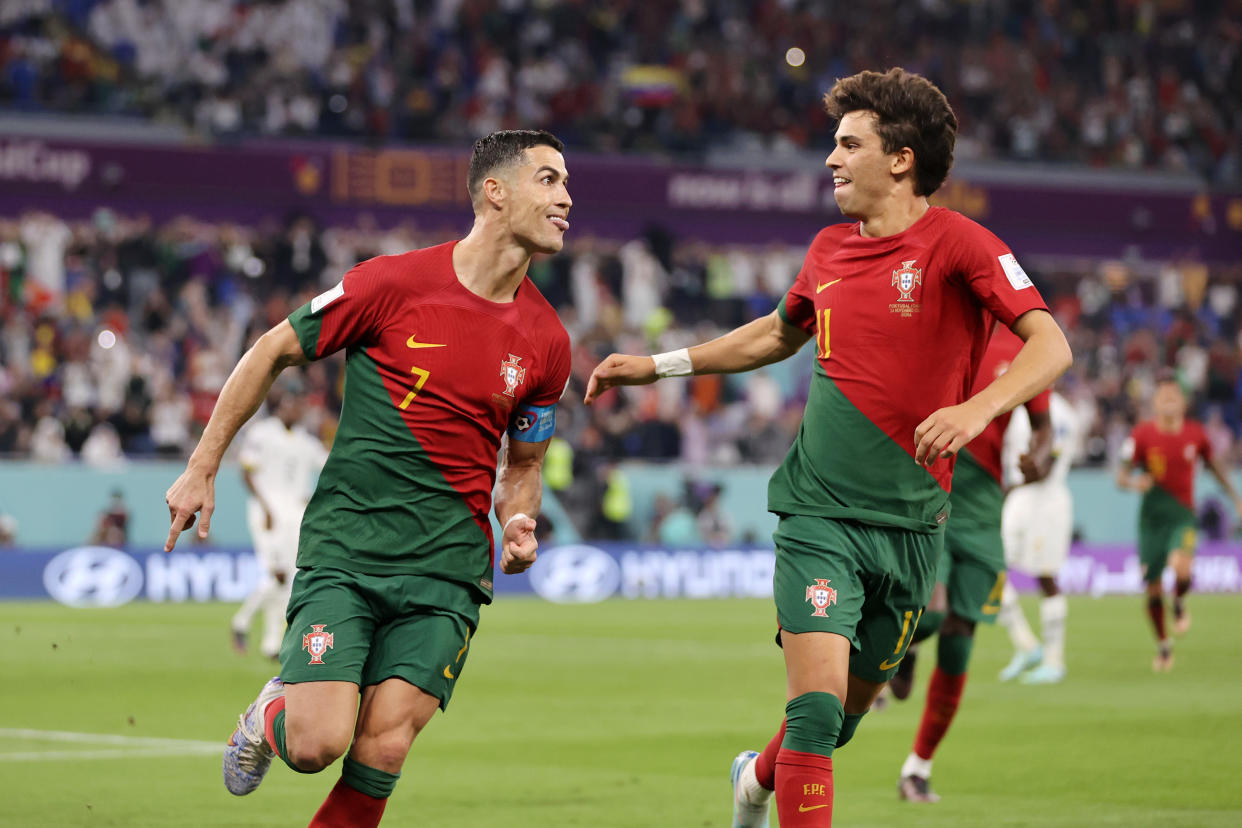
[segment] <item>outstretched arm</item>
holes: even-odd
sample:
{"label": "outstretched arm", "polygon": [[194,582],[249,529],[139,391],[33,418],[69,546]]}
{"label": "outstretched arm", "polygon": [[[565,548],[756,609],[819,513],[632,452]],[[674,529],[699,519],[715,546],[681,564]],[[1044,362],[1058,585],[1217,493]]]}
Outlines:
{"label": "outstretched arm", "polygon": [[214,505],[214,479],[224,454],[242,424],[253,415],[267,395],[275,379],[284,368],[307,362],[296,334],[287,319],[265,333],[242,357],[224,385],[204,432],[184,471],[167,491],[166,498],[170,514],[170,531],[164,547],[165,553],[172,550],[180,533],[194,525],[196,514],[201,511],[198,533],[200,538],[207,538]]}
{"label": "outstretched arm", "polygon": [[551,438],[538,442],[527,442],[509,437],[497,473],[497,482],[495,490],[495,514],[502,527],[502,543],[501,570],[507,574],[516,574],[527,570],[536,560],[538,544],[534,533],[542,495],[542,464]]}
{"label": "outstretched arm", "polygon": [[785,322],[776,310],[768,315],[752,321],[708,342],[675,352],[654,357],[611,354],[595,368],[587,384],[585,402],[589,404],[605,391],[615,386],[648,384],[662,377],[695,374],[740,373],[786,359],[800,349],[810,337],[805,332]]}
{"label": "outstretched arm", "polygon": [[965,402],[935,411],[915,429],[915,461],[929,466],[938,458],[950,457],[981,433],[992,419],[1011,410],[1050,386],[1072,364],[1072,353],[1068,343],[1052,315],[1044,310],[1030,310],[1020,316],[1011,329],[1024,341],[1024,345],[1005,373]]}

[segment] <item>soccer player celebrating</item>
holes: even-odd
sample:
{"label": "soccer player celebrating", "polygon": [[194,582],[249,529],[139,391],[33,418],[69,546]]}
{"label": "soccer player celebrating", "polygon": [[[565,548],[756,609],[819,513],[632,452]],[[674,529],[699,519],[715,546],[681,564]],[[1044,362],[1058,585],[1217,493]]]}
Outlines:
{"label": "soccer player celebrating", "polygon": [[1157,652],[1152,669],[1159,673],[1170,670],[1173,664],[1172,641],[1167,632],[1162,580],[1165,565],[1171,562],[1175,575],[1174,613],[1175,631],[1183,636],[1190,627],[1190,616],[1184,602],[1191,585],[1191,568],[1196,541],[1194,503],[1194,479],[1199,458],[1204,459],[1215,478],[1230,497],[1238,514],[1242,514],[1242,503],[1219,458],[1214,456],[1202,425],[1186,416],[1187,401],[1180,385],[1171,374],[1160,378],[1153,396],[1154,419],[1136,424],[1122,452],[1124,457],[1117,474],[1118,487],[1143,493],[1138,527],[1139,555],[1146,587],[1147,609],[1157,641]]}
{"label": "soccer player celebrating", "polygon": [[303,520],[279,678],[269,681],[245,712],[224,753],[223,774],[230,793],[245,795],[258,786],[274,754],[299,772],[318,772],[346,753],[339,780],[309,825],[372,828],[378,824],[412,742],[438,708],[445,709],[464,666],[481,605],[492,600],[493,540],[488,515],[495,483],[495,514],[503,530],[500,568],[507,573],[524,572],[535,560],[542,459],[554,428],[554,409],[570,372],[569,338],[554,311],[525,275],[533,254],[560,251],[571,205],[561,141],[543,131],[501,131],[475,142],[466,181],[476,215],[470,233],[459,241],[362,262],[338,283],[261,337],[233,370],[186,470],[166,493],[172,521],[166,551],[201,511],[198,534],[206,538],[213,509],[213,481],[226,448],[282,369],[347,348],[346,391],[337,436]]}
{"label": "soccer player celebrating", "polygon": [[[897,790],[901,799],[918,802],[934,802],[940,799],[930,788],[932,759],[956,715],[967,678],[967,672],[976,625],[995,621],[1006,576],[1001,524],[1004,497],[1002,450],[1010,415],[1007,411],[993,419],[958,455],[950,498],[951,508],[933,596],[891,685],[895,698],[907,698],[911,687],[916,644],[937,632],[937,663],[930,681],[922,719],[910,754],[902,765]],[[1035,425],[1024,460],[1029,480],[1042,479],[1050,465],[1051,428],[1048,416],[1049,392],[1045,389],[1024,405]],[[990,340],[971,390],[977,394],[1006,372],[1024,344],[1009,331],[998,327]]]}
{"label": "soccer player celebrating", "polygon": [[[1024,684],[1059,683],[1066,675],[1064,649],[1068,607],[1055,578],[1067,560],[1073,532],[1073,503],[1067,480],[1080,437],[1079,416],[1065,398],[1054,392],[1048,402],[1052,431],[1052,466],[1046,478],[1022,483],[1008,493],[1002,512],[1002,533],[1007,567],[1036,577],[1042,596],[1040,610],[1042,643],[1036,638],[1019,605],[1017,593],[1007,579],[1002,595],[1002,606],[996,617],[1009,634],[1015,650],[1013,658],[998,676],[1004,682],[1019,676]],[[1005,434],[1006,453],[1014,457],[1029,443],[1031,426],[1019,408]],[[1015,477],[1025,481],[1026,461],[1007,462],[1008,467],[1019,466]]]}
{"label": "soccer player celebrating", "polygon": [[[813,241],[797,279],[774,312],[704,344],[652,357],[612,354],[596,367],[586,389],[587,403],[612,386],[650,383],[662,377],[746,371],[787,358],[813,337],[818,358],[802,423],[794,445],[769,484],[769,509],[778,515],[774,590],[787,673],[786,722],[761,754],[746,751],[733,762],[734,826],[763,826],[774,787],[781,828],[830,825],[833,797],[832,754],[847,741],[904,654],[933,586],[955,454],[995,418],[1047,387],[1071,362],[1069,346],[1033,286],[1005,245],[977,224],[947,209],[930,207],[927,198],[942,184],[951,165],[957,121],[942,92],[922,77],[894,68],[886,73],[864,72],[837,82],[825,98],[826,109],[838,122],[834,149],[825,163],[832,170],[837,204],[855,223],[826,227]],[[1026,342],[1008,372],[973,397],[968,393],[996,318]]]}
{"label": "soccer player celebrating", "polygon": [[264,616],[259,652],[270,658],[277,659],[285,626],[285,613],[292,586],[292,575],[295,565],[300,523],[316,479],[326,459],[326,450],[321,442],[298,424],[303,412],[303,397],[287,385],[271,399],[272,414],[251,424],[244,432],[240,457],[244,483],[251,495],[247,507],[247,523],[261,571],[259,581],[232,619],[231,626],[234,649],[245,653],[247,631],[255,613],[261,609]]}

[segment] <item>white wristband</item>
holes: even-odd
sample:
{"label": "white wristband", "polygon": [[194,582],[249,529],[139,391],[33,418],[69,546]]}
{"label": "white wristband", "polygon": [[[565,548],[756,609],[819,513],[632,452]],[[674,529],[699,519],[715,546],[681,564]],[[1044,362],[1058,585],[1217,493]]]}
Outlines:
{"label": "white wristband", "polygon": [[502,532],[507,530],[509,524],[515,520],[520,518],[529,519],[529,515],[520,512],[513,515],[505,522]]}
{"label": "white wristband", "polygon": [[688,348],[682,348],[678,350],[653,355],[657,377],[689,376],[694,372]]}

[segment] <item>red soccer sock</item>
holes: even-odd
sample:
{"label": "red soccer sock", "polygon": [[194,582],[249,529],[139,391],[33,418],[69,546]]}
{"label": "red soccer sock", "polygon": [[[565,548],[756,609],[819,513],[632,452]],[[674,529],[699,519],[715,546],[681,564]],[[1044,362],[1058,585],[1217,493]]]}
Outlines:
{"label": "red soccer sock", "polygon": [[755,760],[754,768],[757,780],[760,786],[767,790],[771,791],[775,789],[775,766],[780,748],[785,735],[787,721],[783,719],[779,730],[776,734]]}
{"label": "red soccer sock", "polygon": [[925,760],[930,760],[948,730],[958,708],[966,680],[966,674],[956,675],[947,674],[936,666],[930,682],[924,711],[914,745],[914,754]]}
{"label": "red soccer sock", "polygon": [[376,828],[379,824],[388,800],[374,798],[356,790],[340,780],[336,784],[309,824],[308,828]]}
{"label": "red soccer sock", "polygon": [[284,741],[283,734],[277,735],[276,719],[277,714],[283,712],[286,706],[286,699],[283,694],[269,703],[264,713],[264,723],[265,737],[268,744],[275,752],[283,758],[287,759],[284,752]]}
{"label": "red soccer sock", "polygon": [[831,757],[785,749],[780,749],[776,761],[776,782],[775,795],[780,828],[828,828],[832,821],[833,788],[832,761]]}
{"label": "red soccer sock", "polygon": [[1162,642],[1167,638],[1165,612],[1164,602],[1162,597],[1148,597],[1147,611],[1155,631],[1158,642]]}

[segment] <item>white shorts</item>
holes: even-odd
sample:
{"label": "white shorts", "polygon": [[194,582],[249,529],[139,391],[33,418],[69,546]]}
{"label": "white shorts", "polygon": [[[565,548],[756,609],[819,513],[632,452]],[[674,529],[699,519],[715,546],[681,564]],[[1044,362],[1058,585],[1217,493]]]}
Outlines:
{"label": "white shorts", "polygon": [[1073,527],[1072,502],[1068,487],[1060,483],[1035,483],[1017,487],[1008,494],[1002,510],[1002,536],[1007,566],[1035,576],[1057,574],[1064,565],[1068,557]]}
{"label": "white shorts", "polygon": [[282,571],[291,574],[295,568],[303,507],[295,504],[275,505],[272,510],[273,526],[266,530],[263,510],[255,499],[251,498],[247,507],[247,521],[256,557],[261,567],[267,572]]}

